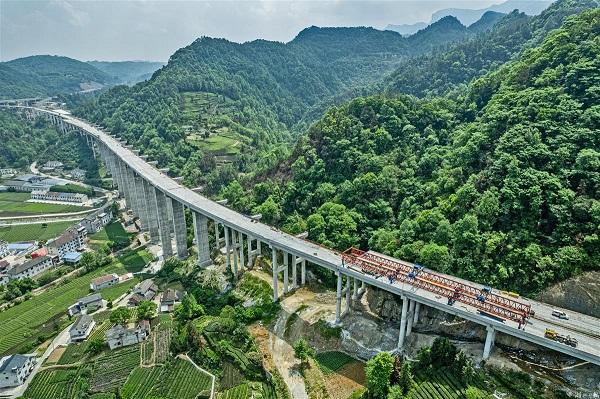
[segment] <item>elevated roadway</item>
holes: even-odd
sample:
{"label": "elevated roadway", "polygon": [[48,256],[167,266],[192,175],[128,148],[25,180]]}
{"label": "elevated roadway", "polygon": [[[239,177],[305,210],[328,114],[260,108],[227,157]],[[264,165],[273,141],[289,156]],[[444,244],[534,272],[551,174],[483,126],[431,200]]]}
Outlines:
{"label": "elevated roadway", "polygon": [[[275,297],[277,299],[277,276],[282,269],[277,266],[278,258],[275,254],[279,252],[284,253],[285,265],[284,275],[287,282],[287,265],[288,255],[293,256],[292,264],[296,266],[296,260],[301,259],[310,263],[333,271],[338,277],[338,314],[341,295],[342,276],[347,282],[345,293],[348,300],[351,281],[357,282],[373,286],[403,297],[403,308],[399,344],[401,349],[405,335],[409,334],[412,320],[406,321],[415,312],[414,305],[425,305],[485,326],[488,331],[483,358],[488,357],[497,331],[595,364],[600,366],[600,319],[567,310],[570,320],[562,320],[551,316],[552,306],[525,298],[520,299],[529,303],[536,315],[529,318],[522,329],[517,323],[509,320],[500,321],[480,314],[474,307],[458,302],[449,306],[447,298],[406,283],[390,282],[386,277],[377,277],[343,265],[341,253],[286,233],[250,218],[215,202],[184,186],[146,161],[116,138],[87,122],[65,113],[30,107],[15,107],[46,115],[64,127],[75,128],[88,135],[112,158],[125,165],[127,170],[134,171],[134,177],[143,179],[144,184],[149,184],[172,201],[172,206],[180,204],[190,209],[193,213],[214,221],[215,225],[221,224],[226,229],[226,241],[235,250],[240,250],[240,244],[235,237],[232,245],[231,236],[227,237],[227,233],[248,237],[248,258],[256,251],[251,250],[251,240],[256,240],[260,251],[260,242],[269,246],[273,252]],[[570,335],[578,340],[578,346],[574,348],[544,337],[545,328],[555,329],[559,334]],[[483,285],[461,280],[481,289]],[[239,254],[244,259],[243,244]],[[200,241],[198,232],[196,238]]]}

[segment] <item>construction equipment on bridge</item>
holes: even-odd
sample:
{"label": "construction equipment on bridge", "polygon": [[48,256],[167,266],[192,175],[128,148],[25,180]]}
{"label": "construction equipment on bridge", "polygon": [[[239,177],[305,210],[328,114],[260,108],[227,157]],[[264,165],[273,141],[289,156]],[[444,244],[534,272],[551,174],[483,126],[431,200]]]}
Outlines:
{"label": "construction equipment on bridge", "polygon": [[457,301],[467,304],[479,310],[504,320],[512,320],[518,323],[520,328],[532,314],[531,305],[493,292],[490,287],[480,288],[473,284],[449,277],[424,268],[422,266],[413,264],[370,251],[365,251],[352,247],[342,253],[342,261],[344,266],[378,277],[388,278],[391,284],[395,282],[406,283],[416,287],[448,298],[448,305],[452,305]]}
{"label": "construction equipment on bridge", "polygon": [[563,343],[572,347],[577,347],[578,343],[577,339],[574,338],[569,336],[570,335],[564,336],[566,335],[559,334],[553,329],[546,328],[545,331],[544,336],[549,339],[562,343]]}

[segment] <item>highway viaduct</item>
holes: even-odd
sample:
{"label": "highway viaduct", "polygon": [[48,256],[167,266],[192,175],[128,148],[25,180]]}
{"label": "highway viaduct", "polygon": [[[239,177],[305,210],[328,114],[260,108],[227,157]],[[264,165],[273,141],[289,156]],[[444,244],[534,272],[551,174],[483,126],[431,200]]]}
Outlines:
{"label": "highway viaduct", "polygon": [[[398,349],[402,350],[415,322],[419,319],[420,307],[428,306],[484,326],[487,330],[482,359],[490,357],[497,331],[595,364],[600,366],[600,319],[572,312],[568,321],[553,318],[550,306],[536,301],[527,300],[535,314],[523,328],[511,320],[498,320],[478,313],[476,308],[463,304],[448,305],[447,298],[400,281],[392,281],[348,267],[342,262],[342,254],[259,222],[213,201],[182,185],[179,178],[171,178],[124,141],[64,111],[55,111],[26,106],[8,106],[32,117],[43,116],[63,130],[76,130],[85,135],[94,152],[102,157],[127,205],[139,219],[143,230],[147,231],[152,241],[161,245],[165,259],[174,255],[185,259],[188,255],[184,209],[188,207],[193,217],[193,228],[198,256],[198,265],[203,267],[211,264],[209,240],[209,220],[214,228],[216,250],[225,247],[227,265],[236,276],[267,248],[271,251],[273,300],[278,301],[279,276],[283,273],[283,292],[287,293],[305,282],[307,263],[333,271],[337,277],[336,308],[336,323],[340,322],[352,303],[363,294],[367,285],[401,296],[402,304]],[[562,334],[577,338],[579,343],[576,348],[545,338],[545,328],[551,328]],[[346,310],[342,313],[342,299],[345,295]]]}

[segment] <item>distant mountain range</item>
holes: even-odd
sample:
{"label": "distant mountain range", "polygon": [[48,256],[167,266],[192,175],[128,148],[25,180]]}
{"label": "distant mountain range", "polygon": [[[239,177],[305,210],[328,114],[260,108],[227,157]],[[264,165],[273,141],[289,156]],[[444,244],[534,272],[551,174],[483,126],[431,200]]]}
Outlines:
{"label": "distant mountain range", "polygon": [[403,24],[397,25],[393,24],[387,25],[385,29],[395,31],[406,36],[413,34],[433,23],[434,23],[447,16],[455,16],[464,26],[469,26],[481,19],[484,14],[491,11],[493,12],[507,14],[516,9],[528,15],[537,15],[555,1],[553,0],[507,0],[505,2],[481,9],[473,9],[451,8],[440,10],[433,14],[429,23],[423,22],[419,22],[412,24]]}

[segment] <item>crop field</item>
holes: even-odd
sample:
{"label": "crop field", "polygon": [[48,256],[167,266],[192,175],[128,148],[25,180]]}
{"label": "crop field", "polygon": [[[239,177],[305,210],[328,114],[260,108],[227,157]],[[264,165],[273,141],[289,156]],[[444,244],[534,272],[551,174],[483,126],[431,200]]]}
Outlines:
{"label": "crop field", "polygon": [[219,394],[218,399],[245,399],[250,397],[251,390],[248,384],[242,384],[235,387],[229,389]]}
{"label": "crop field", "polygon": [[141,366],[150,366],[154,365],[155,361],[154,355],[155,351],[155,346],[154,342],[156,337],[155,338],[156,332],[150,338],[140,344]]}
{"label": "crop field", "polygon": [[326,372],[335,372],[339,370],[347,364],[356,360],[345,353],[336,351],[330,351],[317,354],[315,358],[321,368]]}
{"label": "crop field", "polygon": [[156,366],[154,367],[136,367],[132,372],[122,388],[121,395],[124,399],[129,399],[144,398],[150,395],[155,383],[158,381],[163,371],[163,366]]}
{"label": "crop field", "polygon": [[25,392],[22,398],[31,399],[68,398],[80,397],[84,390],[86,383],[85,378],[82,374],[83,368],[76,368],[59,368],[43,370],[37,373]]}
{"label": "crop field", "polygon": [[101,391],[111,391],[120,386],[126,381],[132,370],[140,364],[140,350],[139,345],[132,345],[127,347],[114,350],[103,353],[94,361],[90,385],[91,390],[96,392]]}
{"label": "crop field", "polygon": [[40,214],[65,213],[82,211],[90,208],[64,204],[58,204],[27,202],[26,201],[30,199],[30,193],[22,193],[4,192],[0,194],[0,217],[25,216]]}
{"label": "crop field", "polygon": [[154,359],[155,363],[160,364],[164,364],[169,357],[170,351],[171,338],[172,322],[169,315],[169,319],[161,319],[160,323],[156,328],[154,334],[154,352],[155,350]]}
{"label": "crop field", "polygon": [[[17,352],[21,349],[28,349],[27,344],[33,342],[41,333],[56,331],[55,328],[59,328],[66,323],[66,309],[78,299],[89,294],[89,285],[92,279],[108,273],[116,273],[121,274],[127,271],[120,261],[116,261],[91,273],[78,277],[51,289],[24,302],[0,313],[0,355]],[[138,280],[134,279],[110,288],[110,295],[116,297],[128,290]],[[103,290],[102,295],[106,298]]]}
{"label": "crop field", "polygon": [[[436,370],[431,376],[427,376],[417,371],[415,374],[415,379],[418,385],[410,391],[407,397],[411,399],[466,399],[466,393],[467,386],[456,379],[450,372],[446,372],[441,370]],[[477,387],[482,388],[485,392],[485,387]]]}
{"label": "crop field", "polygon": [[129,244],[130,234],[125,231],[122,225],[119,221],[114,221],[106,226],[100,232],[93,234],[89,236],[90,240],[99,242],[102,244],[107,242],[112,241],[116,243],[121,246]]}
{"label": "crop field", "polygon": [[212,380],[210,376],[197,368],[187,360],[176,358],[171,363],[166,366],[142,367],[137,367],[131,374],[123,386],[122,393],[123,398],[127,399],[151,397],[177,398],[180,399],[193,399],[199,397],[208,397],[210,393]]}
{"label": "crop field", "polygon": [[44,228],[42,223],[22,225],[12,225],[0,227],[0,240],[4,240],[9,242],[32,241],[37,240],[35,241],[48,240],[58,236],[64,232],[68,228],[76,223],[72,221],[66,222],[48,222]]}

